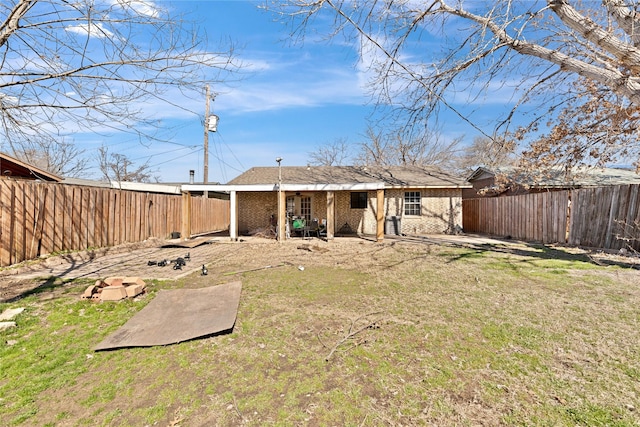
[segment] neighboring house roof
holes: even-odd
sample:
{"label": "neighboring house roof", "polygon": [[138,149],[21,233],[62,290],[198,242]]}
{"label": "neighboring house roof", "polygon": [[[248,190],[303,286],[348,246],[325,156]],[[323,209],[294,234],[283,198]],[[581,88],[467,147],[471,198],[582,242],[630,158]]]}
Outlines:
{"label": "neighboring house roof", "polygon": [[62,183],[70,185],[88,186],[92,187],[109,188],[134,191],[169,194],[181,194],[181,184],[148,183],[108,181],[99,181],[77,178],[65,178]]}
{"label": "neighboring house roof", "polygon": [[630,184],[640,184],[640,174],[630,170],[613,168],[574,168],[567,172],[564,168],[558,167],[532,175],[524,173],[513,167],[503,167],[492,170],[483,167],[479,167],[466,179],[470,182],[494,177],[498,175],[503,174],[510,182],[535,188],[574,188]]}
{"label": "neighboring house roof", "polygon": [[[401,166],[370,166],[366,167],[352,166],[318,166],[296,167],[287,166],[280,169],[283,188],[292,185],[320,186],[325,185],[349,185],[380,184],[379,187],[386,188],[470,188],[471,186],[461,177],[446,173],[435,167]],[[243,185],[272,185],[279,182],[279,167],[254,167],[229,182],[228,186]]]}
{"label": "neighboring house roof", "polygon": [[0,152],[0,175],[4,178],[12,178],[35,179],[45,181],[53,181],[58,182],[62,180],[62,178],[56,175],[19,160],[4,153]]}

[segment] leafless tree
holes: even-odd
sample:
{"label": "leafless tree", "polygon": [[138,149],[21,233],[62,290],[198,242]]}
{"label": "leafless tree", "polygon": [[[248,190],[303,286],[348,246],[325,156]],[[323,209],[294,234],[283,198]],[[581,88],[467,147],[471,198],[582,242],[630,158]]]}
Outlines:
{"label": "leafless tree", "polygon": [[63,139],[59,141],[42,140],[41,139],[28,141],[20,145],[20,151],[13,153],[16,158],[61,177],[72,177],[76,178],[85,176],[89,168],[89,160],[85,155],[85,150],[79,148],[74,144]]}
{"label": "leafless tree", "polygon": [[357,157],[357,163],[365,165],[393,165],[392,154],[391,140],[383,135],[382,132],[376,132],[372,127],[368,127],[366,133],[367,140],[361,143],[361,150]]}
{"label": "leafless tree", "polygon": [[460,171],[466,174],[470,173],[478,167],[483,166],[490,169],[494,169],[505,166],[513,166],[516,162],[516,155],[514,151],[516,143],[513,139],[507,140],[503,138],[493,139],[481,136],[477,136],[473,140],[472,144],[464,148],[456,160],[455,165]]}
{"label": "leafless tree", "polygon": [[[579,76],[598,85],[602,90],[626,100],[630,105],[640,105],[640,7],[638,3],[621,0],[582,1],[578,0],[548,0],[544,1],[516,0],[475,2],[460,0],[381,0],[366,2],[342,0],[272,0],[270,5],[292,20],[294,30],[301,34],[315,23],[314,19],[328,14],[334,18],[331,35],[345,34],[360,42],[361,56],[370,66],[373,97],[379,108],[388,110],[410,125],[421,124],[426,117],[436,117],[443,107],[458,115],[489,137],[503,133],[517,112],[529,114],[532,122],[538,122],[549,114],[562,108],[566,100],[575,96],[573,83]],[[456,108],[454,100],[474,102],[482,98],[489,98],[500,89],[512,92],[514,108],[510,113],[493,121],[494,129],[484,130],[471,115]]]}
{"label": "leafless tree", "polygon": [[148,163],[140,165],[136,165],[126,155],[115,153],[110,153],[107,147],[101,146],[98,151],[99,168],[104,178],[109,181],[122,182],[157,182],[158,180]]}
{"label": "leafless tree", "polygon": [[323,145],[308,154],[310,159],[310,164],[318,166],[343,166],[350,157],[350,153],[351,147],[345,138],[339,138],[334,141],[325,145]]}
{"label": "leafless tree", "polygon": [[153,138],[159,124],[152,111],[145,111],[149,100],[160,101],[167,108],[181,108],[175,101],[175,91],[189,93],[194,90],[201,91],[205,83],[226,78],[227,73],[237,70],[230,45],[215,52],[207,50],[206,37],[195,27],[156,3],[139,0],[113,0],[107,1],[85,0],[5,0],[0,5],[0,142],[15,152],[25,151],[29,140],[58,140],[60,135],[67,135],[77,131],[109,132],[120,131],[132,133],[141,138]]}
{"label": "leafless tree", "polygon": [[366,132],[367,141],[361,143],[361,150],[357,158],[357,163],[372,165],[431,165],[443,167],[451,167],[455,162],[457,152],[461,139],[447,140],[438,133],[425,131],[420,135],[410,136],[400,130],[391,133],[377,132],[370,126]]}

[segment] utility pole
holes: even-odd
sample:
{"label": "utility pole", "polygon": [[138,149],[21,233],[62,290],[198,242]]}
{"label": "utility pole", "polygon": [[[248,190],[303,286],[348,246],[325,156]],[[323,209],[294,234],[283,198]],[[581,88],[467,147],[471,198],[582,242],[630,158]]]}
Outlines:
{"label": "utility pole", "polygon": [[[209,126],[210,104],[210,88],[208,84],[206,86],[206,100],[205,109],[204,132],[204,155],[203,180],[203,184],[208,184],[208,169],[209,161],[208,157],[209,149],[208,145],[209,133]],[[207,198],[208,196],[208,191],[204,190],[204,197]]]}

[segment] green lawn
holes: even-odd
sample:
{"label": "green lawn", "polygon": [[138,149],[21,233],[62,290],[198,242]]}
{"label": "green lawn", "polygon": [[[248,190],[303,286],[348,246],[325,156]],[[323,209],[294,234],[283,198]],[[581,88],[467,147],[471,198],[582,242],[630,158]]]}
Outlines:
{"label": "green lawn", "polygon": [[[640,425],[640,278],[638,271],[615,266],[598,266],[581,257],[539,251],[526,254],[417,245],[369,245],[350,262],[336,264],[329,253],[312,255],[302,272],[295,265],[255,271],[232,277],[221,274],[183,279],[176,282],[148,282],[150,293],[138,301],[99,304],[78,299],[88,282],[76,281],[59,286],[54,299],[43,299],[36,293],[10,304],[0,304],[0,308],[27,307],[16,319],[19,327],[0,333],[0,418],[2,425],[45,426],[241,425],[258,426],[334,425],[349,426],[412,425],[631,426]],[[236,326],[231,334],[162,347],[127,349],[94,353],[91,348],[147,304],[158,289],[214,285],[240,277],[243,287]],[[276,245],[271,260],[280,257]]]}

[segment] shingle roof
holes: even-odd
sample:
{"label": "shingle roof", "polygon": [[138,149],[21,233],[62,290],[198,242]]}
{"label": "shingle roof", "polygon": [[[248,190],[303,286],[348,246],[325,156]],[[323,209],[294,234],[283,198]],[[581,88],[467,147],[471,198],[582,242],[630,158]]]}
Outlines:
{"label": "shingle roof", "polygon": [[[442,171],[434,167],[402,166],[375,167],[345,166],[318,166],[300,167],[282,166],[281,171],[283,184],[335,184],[384,182],[385,187],[435,187],[444,188],[471,187],[463,178]],[[274,184],[278,182],[278,166],[272,167],[255,167],[250,169],[232,180],[227,184],[235,185]]]}
{"label": "shingle roof", "polygon": [[505,167],[497,168],[495,171],[480,167],[468,178],[469,182],[487,175],[503,174],[510,180],[517,183],[534,187],[551,188],[565,188],[569,187],[574,188],[613,185],[636,184],[640,184],[640,175],[634,171],[622,169],[610,168],[602,168],[576,167],[568,172],[563,168],[557,167],[531,174],[524,173],[513,167]]}

